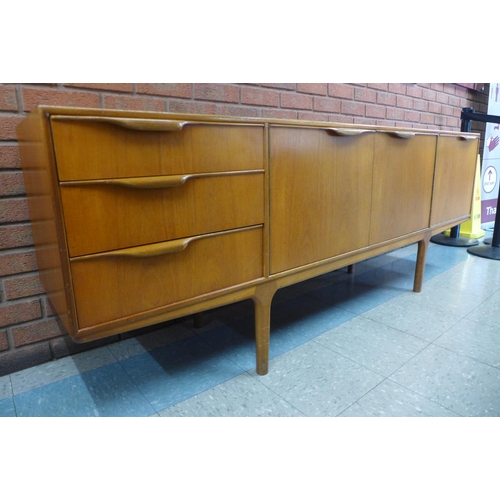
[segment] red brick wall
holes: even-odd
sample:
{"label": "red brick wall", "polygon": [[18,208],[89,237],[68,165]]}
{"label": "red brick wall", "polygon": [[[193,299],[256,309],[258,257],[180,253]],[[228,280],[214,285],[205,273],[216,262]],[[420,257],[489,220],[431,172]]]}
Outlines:
{"label": "red brick wall", "polygon": [[15,130],[16,126],[29,111],[42,104],[86,107],[282,118],[458,130],[460,126],[460,112],[463,107],[471,106],[481,113],[486,113],[488,88],[483,92],[448,83],[414,84],[386,83],[345,84],[331,83],[219,84],[188,83],[180,84],[80,84],[0,84],[0,376],[90,347],[120,338],[80,345],[73,344],[61,328],[42,289],[38,276]]}

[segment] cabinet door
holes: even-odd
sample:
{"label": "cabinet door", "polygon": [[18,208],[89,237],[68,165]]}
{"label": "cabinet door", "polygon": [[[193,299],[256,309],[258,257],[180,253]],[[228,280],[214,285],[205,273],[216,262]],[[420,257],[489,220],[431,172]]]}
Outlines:
{"label": "cabinet door", "polygon": [[402,133],[401,137],[395,134],[382,132],[376,134],[375,141],[373,180],[372,208],[370,230],[370,244],[375,244],[423,229],[429,226],[436,145],[436,136],[407,133]]}
{"label": "cabinet door", "polygon": [[287,127],[270,127],[270,269],[272,274],[322,260],[366,246],[368,242],[369,219],[370,215],[374,133],[366,131],[355,136],[342,136],[331,130]]}
{"label": "cabinet door", "polygon": [[464,140],[459,137],[439,137],[437,151],[432,213],[431,218],[431,226],[465,216],[470,215],[477,157],[478,139],[470,140]]}

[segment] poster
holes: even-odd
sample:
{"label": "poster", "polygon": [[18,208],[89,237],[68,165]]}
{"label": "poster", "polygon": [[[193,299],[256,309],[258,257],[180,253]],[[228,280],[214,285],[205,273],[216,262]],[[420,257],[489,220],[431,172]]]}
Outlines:
{"label": "poster", "polygon": [[[481,174],[481,216],[482,226],[491,228],[494,224],[498,198],[500,175],[500,124],[490,123],[486,123],[485,138]],[[500,83],[490,83],[490,90],[487,114],[491,115],[500,116]]]}

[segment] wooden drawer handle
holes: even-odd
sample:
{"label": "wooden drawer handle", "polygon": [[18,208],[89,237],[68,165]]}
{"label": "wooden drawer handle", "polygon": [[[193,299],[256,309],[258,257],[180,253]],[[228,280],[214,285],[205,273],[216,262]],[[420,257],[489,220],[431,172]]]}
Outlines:
{"label": "wooden drawer handle", "polygon": [[332,132],[339,136],[355,136],[360,135],[364,133],[372,132],[374,132],[370,130],[358,129],[353,129],[333,128],[332,128],[325,129],[329,132]]}
{"label": "wooden drawer handle", "polygon": [[98,258],[118,257],[141,258],[153,257],[181,252],[187,248],[189,244],[197,240],[205,239],[216,236],[234,233],[246,230],[258,228],[264,226],[261,224],[259,225],[235,229],[222,232],[211,233],[173,240],[145,245],[111,251],[92,254],[71,258],[69,262],[75,262]]}
{"label": "wooden drawer handle", "polygon": [[175,187],[183,184],[194,175],[175,175],[173,176],[143,177],[116,179],[104,179],[84,181],[67,182],[62,185],[77,186],[104,185],[116,186],[139,189],[151,189]]}
{"label": "wooden drawer handle", "polygon": [[77,186],[87,186],[104,185],[140,189],[155,189],[168,188],[180,186],[190,179],[201,178],[208,178],[226,176],[242,175],[247,174],[264,173],[264,170],[252,170],[248,171],[235,171],[197,174],[186,174],[163,176],[142,177],[120,178],[107,179],[87,180],[62,182],[60,186]]}
{"label": "wooden drawer handle", "polygon": [[173,120],[165,120],[161,119],[155,120],[128,118],[106,117],[100,117],[92,116],[88,117],[80,116],[69,116],[58,115],[52,116],[52,120],[57,121],[92,122],[90,123],[103,123],[115,125],[124,128],[140,131],[150,131],[171,132],[180,131],[186,125],[198,122],[193,122]]}

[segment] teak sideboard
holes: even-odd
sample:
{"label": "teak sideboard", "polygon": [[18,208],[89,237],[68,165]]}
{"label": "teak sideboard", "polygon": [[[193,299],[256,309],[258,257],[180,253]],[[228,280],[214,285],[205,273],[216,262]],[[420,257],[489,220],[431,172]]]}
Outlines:
{"label": "teak sideboard", "polygon": [[248,299],[254,300],[257,373],[268,373],[271,301],[277,289],[418,241],[414,291],[421,290],[429,238],[470,218],[479,134],[303,121],[53,107],[38,107],[18,127],[22,163],[41,281],[67,332],[78,342],[85,342]]}

